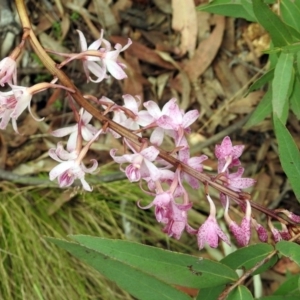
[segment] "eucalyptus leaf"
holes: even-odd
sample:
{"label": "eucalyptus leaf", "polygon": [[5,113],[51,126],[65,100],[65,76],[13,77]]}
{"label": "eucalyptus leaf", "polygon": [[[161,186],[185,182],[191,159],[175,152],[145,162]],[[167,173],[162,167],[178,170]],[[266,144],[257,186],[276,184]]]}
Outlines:
{"label": "eucalyptus leaf", "polygon": [[230,0],[215,0],[210,3],[198,6],[196,10],[204,11],[229,17],[239,18],[243,18],[247,20],[252,22],[256,22],[256,18],[253,18],[253,14],[249,14],[249,13],[246,8],[242,5],[242,0],[238,0],[234,1]]}
{"label": "eucalyptus leaf", "polygon": [[293,242],[283,241],[281,241],[276,244],[276,250],[277,250],[283,255],[290,258],[292,260],[300,266],[300,245]]}
{"label": "eucalyptus leaf", "polygon": [[300,83],[299,76],[296,76],[293,88],[292,93],[290,97],[290,107],[291,109],[298,119],[299,121],[300,119]]}
{"label": "eucalyptus leaf", "polygon": [[281,15],[285,23],[286,23],[297,30],[299,33],[300,31],[300,24],[299,20],[300,12],[300,1],[282,0],[280,2],[280,9]]}
{"label": "eucalyptus leaf", "polygon": [[288,113],[289,105],[288,101],[290,93],[291,93],[294,80],[294,73],[293,69],[294,55],[289,53],[281,53],[279,57],[278,62],[275,68],[274,77],[272,84],[272,104],[273,112],[277,114],[282,122],[285,123],[287,119]]}
{"label": "eucalyptus leaf", "polygon": [[297,146],[293,138],[290,133],[285,126],[276,113],[274,113],[273,117],[275,132],[278,142],[279,157],[282,167],[288,178],[292,188],[299,202],[300,202],[300,187],[299,183],[300,173],[300,154]]}
{"label": "eucalyptus leaf", "polygon": [[92,267],[109,279],[117,283],[117,285],[139,299],[148,300],[154,300],[158,299],[169,300],[177,299],[182,300],[190,300],[190,297],[164,282],[131,266],[98,252],[81,245],[53,238],[47,238],[47,239],[61,248],[66,250],[79,259]]}
{"label": "eucalyptus leaf", "polygon": [[245,125],[245,128],[249,128],[255,125],[256,125],[262,121],[268,116],[271,115],[272,109],[272,90],[269,88],[265,95],[263,97],[260,102],[251,115],[249,119]]}
{"label": "eucalyptus leaf", "polygon": [[272,80],[274,76],[274,69],[270,69],[272,70],[269,70],[264,74],[249,87],[248,94],[251,92],[255,91],[259,89]]}
{"label": "eucalyptus leaf", "polygon": [[293,43],[293,38],[287,25],[271,10],[268,5],[261,0],[253,0],[253,10],[256,17],[258,21],[269,33],[272,39],[272,41],[275,47],[279,47]]}
{"label": "eucalyptus leaf", "polygon": [[168,283],[194,288],[203,288],[217,286],[235,281],[238,278],[236,272],[224,264],[199,257],[178,253],[144,245],[121,240],[114,240],[96,237],[81,235],[69,236],[74,240],[85,246],[111,258],[119,261],[136,268],[154,276]]}

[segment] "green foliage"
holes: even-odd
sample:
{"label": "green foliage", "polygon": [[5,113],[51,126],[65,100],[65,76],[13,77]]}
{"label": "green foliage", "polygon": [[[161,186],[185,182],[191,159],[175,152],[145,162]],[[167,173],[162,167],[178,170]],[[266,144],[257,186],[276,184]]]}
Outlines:
{"label": "green foliage", "polygon": [[245,286],[241,285],[239,286],[238,286],[230,293],[226,299],[229,300],[252,300],[254,299],[250,291]]}
{"label": "green foliage", "polygon": [[[93,267],[101,273],[112,280],[131,294],[142,299],[152,299],[147,296],[150,290],[145,289],[144,284],[151,285],[150,280],[153,284],[153,289],[160,289],[163,295],[157,294],[158,299],[166,299],[162,296],[165,294],[170,297],[168,284],[175,285],[180,285],[192,288],[204,288],[223,285],[227,283],[233,282],[238,279],[237,274],[226,265],[197,257],[134,243],[120,240],[113,240],[88,236],[79,235],[69,237],[78,242],[77,244],[50,238],[48,240],[71,253]],[[139,283],[133,286],[128,285],[128,280],[123,282],[124,278],[128,278],[132,276],[132,281]],[[176,299],[186,299],[184,298],[178,298],[179,294]],[[162,283],[164,284],[158,287]]]}
{"label": "green foliage", "polygon": [[285,241],[280,241],[280,242],[276,244],[276,250],[277,250],[283,255],[288,257],[295,262],[300,266],[300,245],[291,242]]}
{"label": "green foliage", "polygon": [[55,21],[57,22],[52,23],[52,30],[53,36],[57,39],[61,38],[62,34],[62,32],[61,23],[59,21]]}
{"label": "green foliage", "polygon": [[295,274],[297,275],[290,276],[286,281],[282,283],[280,287],[275,291],[273,295],[279,295],[288,296],[286,295],[292,296],[296,296],[300,298],[300,287],[299,289],[300,276],[299,274]]}
{"label": "green foliage", "polygon": [[77,12],[73,11],[71,15],[70,14],[70,19],[71,21],[75,21],[79,20],[80,16],[81,15]]}
{"label": "green foliage", "polygon": [[299,183],[300,173],[300,154],[296,144],[293,138],[285,126],[275,112],[273,117],[275,132],[278,140],[278,144],[279,156],[283,169],[288,177],[291,185],[293,189],[298,200],[300,200],[300,187]]}
{"label": "green foliage", "polygon": [[[130,292],[131,294],[139,299],[149,300],[154,299],[153,295],[159,299],[173,299],[186,300],[190,299],[187,295],[183,293],[152,275],[145,272],[137,267],[125,262],[124,259],[116,259],[113,255],[114,251],[118,251],[118,248],[114,248],[110,249],[111,253],[106,253],[97,248],[95,251],[95,247],[90,248],[86,246],[52,238],[47,239],[62,248],[63,248],[101,273],[106,277],[117,283],[121,288]],[[91,245],[87,240],[87,244]]]}
{"label": "green foliage", "polygon": [[[248,270],[254,267],[258,263],[267,257],[275,249],[271,245],[267,244],[258,244],[252,245],[239,249],[225,257],[225,258],[220,261],[231,268],[235,270],[240,269]],[[259,274],[273,266],[277,261],[277,256],[272,256],[274,257],[258,269],[252,274]]]}

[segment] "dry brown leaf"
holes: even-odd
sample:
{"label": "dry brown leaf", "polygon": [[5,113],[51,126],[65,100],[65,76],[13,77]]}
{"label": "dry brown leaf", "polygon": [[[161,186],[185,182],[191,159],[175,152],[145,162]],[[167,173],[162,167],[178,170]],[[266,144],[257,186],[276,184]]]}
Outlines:
{"label": "dry brown leaf", "polygon": [[147,80],[142,75],[138,59],[135,57],[131,55],[130,56],[126,50],[125,54],[125,60],[124,62],[122,58],[119,58],[121,63],[123,63],[127,66],[126,70],[126,74],[129,76],[124,81],[123,89],[123,93],[126,94],[135,95],[139,95],[143,101],[143,84],[149,84]]}
{"label": "dry brown leaf", "polygon": [[[176,68],[172,64],[165,61],[164,61],[156,51],[152,50],[141,44],[133,41],[132,45],[126,50],[126,52],[133,56],[135,56],[139,59],[151,64],[153,64],[169,70],[173,70]],[[126,38],[118,36],[112,36],[111,35],[110,40],[115,43],[119,43],[123,45],[125,45],[128,41]]]}
{"label": "dry brown leaf", "polygon": [[230,104],[229,107],[229,111],[232,113],[243,114],[247,114],[252,112],[254,108],[262,98],[265,93],[266,92],[260,91],[256,91],[251,93],[244,98],[238,101],[236,101]]}
{"label": "dry brown leaf", "polygon": [[119,24],[121,21],[121,19],[118,12],[123,11],[131,7],[132,5],[132,0],[118,0],[114,5],[113,3],[112,9],[112,13],[113,13],[115,17]]}
{"label": "dry brown leaf", "polygon": [[205,40],[200,43],[196,51],[194,56],[185,64],[184,69],[188,75],[191,81],[196,81],[199,76],[203,74],[208,67],[212,62],[216,55],[218,51],[222,41],[225,25],[225,17],[221,16],[215,16],[215,21],[216,25],[213,31],[209,37]]}
{"label": "dry brown leaf", "polygon": [[186,1],[178,0],[172,0],[173,15],[172,22],[172,28],[176,31],[180,31],[181,35],[180,54],[183,55],[188,51],[191,56],[193,54],[196,47],[197,31],[197,17],[195,5],[193,0],[184,0]]}
{"label": "dry brown leaf", "polygon": [[64,14],[64,15],[60,24],[61,24],[62,35],[61,36],[60,40],[64,40],[69,30],[70,26],[70,16],[68,14]]}
{"label": "dry brown leaf", "polygon": [[88,8],[89,13],[95,13],[101,21],[101,25],[110,33],[108,34],[117,34],[120,30],[119,26],[115,17],[112,11],[107,2],[108,1],[102,0],[98,0],[96,1],[92,1]]}

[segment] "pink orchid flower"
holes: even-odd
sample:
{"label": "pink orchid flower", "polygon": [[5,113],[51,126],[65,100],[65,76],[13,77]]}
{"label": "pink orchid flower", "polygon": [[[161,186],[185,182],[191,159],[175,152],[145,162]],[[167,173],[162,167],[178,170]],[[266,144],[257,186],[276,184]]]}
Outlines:
{"label": "pink orchid flower", "polygon": [[124,171],[128,179],[132,182],[136,182],[144,178],[150,177],[154,181],[158,180],[160,175],[159,169],[152,163],[156,158],[160,152],[153,146],[148,147],[142,150],[142,151],[131,154],[125,154],[121,156],[114,156],[118,149],[111,149],[110,154],[114,160],[116,162],[120,164],[129,163],[125,170],[121,169],[123,171]]}
{"label": "pink orchid flower", "polygon": [[[95,127],[90,124],[88,124],[91,120],[92,119],[92,115],[88,112],[81,108],[79,114],[81,116],[80,121],[81,122],[80,127],[82,138],[87,142],[91,140],[97,132],[98,131]],[[67,144],[67,150],[71,152],[76,149],[76,143],[78,136],[78,132],[79,128],[78,123],[74,125],[70,126],[53,131],[51,134],[56,137],[62,137],[70,134]]]}
{"label": "pink orchid flower", "polygon": [[98,166],[98,162],[94,159],[91,160],[92,164],[90,168],[85,167],[82,161],[91,145],[98,137],[102,132],[101,128],[88,143],[80,150],[75,150],[71,152],[64,150],[61,144],[62,143],[58,143],[57,148],[53,148],[49,150],[49,156],[60,163],[60,164],[56,166],[50,171],[49,176],[51,181],[58,178],[58,183],[60,187],[67,187],[71,186],[76,179],[80,180],[84,189],[88,191],[92,191],[92,189],[85,179],[85,174],[94,172]]}
{"label": "pink orchid flower", "polygon": [[193,110],[186,113],[179,109],[178,105],[176,104],[176,100],[177,99],[173,98],[167,102],[162,109],[153,101],[149,101],[144,103],[145,107],[154,120],[152,127],[155,125],[157,126],[152,133],[150,139],[151,143],[158,145],[161,145],[165,133],[172,135],[175,139],[176,146],[179,144],[182,137],[185,132],[187,133],[190,131],[189,126],[198,118],[199,114],[198,110]]}
{"label": "pink orchid flower", "polygon": [[[126,73],[123,70],[126,66],[118,62],[117,59],[120,53],[121,52],[126,50],[132,43],[130,39],[128,39],[128,43],[123,47],[119,44],[115,44],[115,50],[111,50],[111,44],[107,40],[103,39],[103,30],[101,30],[101,34],[99,39],[94,42],[88,47],[87,46],[86,39],[81,31],[77,30],[80,40],[81,52],[92,50],[100,51],[101,57],[88,55],[84,56],[83,65],[85,73],[88,79],[94,82],[99,82],[106,78],[107,78],[107,71],[115,78],[119,80],[123,79],[127,77]],[[98,79],[94,80],[89,76],[89,72],[93,73]],[[101,48],[102,42],[105,47]]]}
{"label": "pink orchid flower", "polygon": [[218,172],[221,173],[225,172],[229,167],[238,166],[241,164],[238,158],[240,157],[243,151],[244,147],[244,145],[240,145],[232,146],[232,144],[231,140],[229,136],[226,136],[223,140],[221,144],[222,145],[216,145],[215,150],[215,156],[217,157],[218,161]]}
{"label": "pink orchid flower", "polygon": [[234,191],[240,192],[241,190],[252,186],[256,183],[256,180],[255,180],[251,178],[241,178],[244,172],[244,168],[240,167],[239,167],[236,173],[227,174],[225,173],[227,178],[227,182],[228,183],[224,184]]}
{"label": "pink orchid flower", "polygon": [[10,57],[6,57],[0,61],[0,85],[3,86],[7,83],[16,85],[17,83],[17,70],[16,61]]}

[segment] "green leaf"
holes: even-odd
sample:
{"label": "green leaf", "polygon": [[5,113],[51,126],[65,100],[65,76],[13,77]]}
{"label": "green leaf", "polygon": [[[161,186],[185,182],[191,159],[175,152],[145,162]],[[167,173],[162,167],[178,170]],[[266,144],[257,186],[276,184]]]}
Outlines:
{"label": "green leaf", "polygon": [[300,292],[298,284],[299,282],[300,276],[298,273],[297,275],[293,275],[280,285],[280,287],[272,294],[275,295],[291,295],[298,296],[300,300]]}
{"label": "green leaf", "polygon": [[251,92],[255,91],[259,89],[272,80],[274,76],[274,69],[270,69],[272,70],[269,70],[257,80],[251,85],[248,91],[248,95]]}
{"label": "green leaf", "polygon": [[[277,243],[275,247],[281,254],[287,257],[288,257],[300,266],[300,245],[293,242],[283,241],[281,241]],[[299,185],[299,180],[298,183]]]}
{"label": "green leaf", "polygon": [[284,46],[280,47],[276,47],[263,51],[263,52],[267,54],[276,53],[280,53],[282,52],[287,53],[291,53],[295,54],[299,52],[300,50],[300,42],[293,42],[295,43]]}
{"label": "green leaf", "polygon": [[242,1],[244,2],[245,0],[238,0],[234,1],[230,0],[215,0],[212,2],[207,4],[201,5],[197,7],[197,10],[204,11],[208,12],[225,16],[239,18],[243,18],[249,21],[256,22],[256,18],[253,18],[253,14],[249,13],[246,8],[242,5]]}
{"label": "green leaf", "polygon": [[300,203],[300,187],[299,183],[300,175],[300,154],[297,146],[293,138],[289,132],[276,114],[274,112],[273,117],[275,132],[278,142],[279,156],[282,167],[287,176],[295,194]]}
{"label": "green leaf", "polygon": [[208,288],[200,289],[200,290],[197,296],[196,300],[207,300],[218,299],[218,297],[222,292],[225,288],[225,286],[220,286],[216,287]]}
{"label": "green leaf", "polygon": [[144,272],[151,274],[168,283],[194,288],[203,288],[217,286],[235,281],[238,277],[235,271],[223,264],[209,260],[189,255],[182,254],[161,249],[121,240],[115,240],[81,235],[71,236],[70,237],[81,244],[102,254],[136,268]]}
{"label": "green leaf", "polygon": [[276,66],[274,74],[274,78],[272,82],[272,104],[273,112],[277,114],[282,122],[285,123],[287,119],[288,113],[289,104],[288,102],[289,96],[291,92],[294,79],[294,73],[293,69],[294,55],[287,53],[281,53]]}
{"label": "green leaf", "polygon": [[261,300],[299,300],[299,297],[297,296],[284,296],[284,299],[282,295],[278,296],[268,296],[260,298],[258,299]]}
{"label": "green leaf", "polygon": [[127,291],[135,297],[139,299],[148,300],[160,299],[169,300],[177,299],[184,300],[190,300],[190,297],[164,282],[131,266],[98,252],[78,244],[52,238],[46,238],[61,248],[66,250],[79,259],[92,267],[109,279],[115,282],[123,289]]}
{"label": "green leaf", "polygon": [[297,72],[299,76],[300,74],[300,52],[298,52],[297,55],[296,59],[297,65]]}
{"label": "green leaf", "polygon": [[300,119],[300,83],[299,76],[296,76],[293,88],[292,93],[290,97],[290,107],[291,109],[298,119],[299,121]]}
{"label": "green leaf", "polygon": [[262,0],[253,0],[253,10],[256,17],[258,21],[269,33],[272,39],[272,41],[275,47],[278,47],[290,44],[293,42],[293,38],[288,28],[284,22],[274,13],[272,11]]}
{"label": "green leaf", "polygon": [[[242,269],[248,270],[255,266],[258,263],[268,256],[274,249],[271,245],[262,243],[257,244],[253,245],[239,249],[225,257],[220,262],[226,265],[235,270],[244,268]],[[254,274],[258,274],[271,267],[277,261],[277,257],[275,257],[265,264],[256,270]]]}
{"label": "green leaf", "polygon": [[242,286],[238,286],[231,292],[230,293],[226,299],[227,300],[252,300],[254,299],[251,293],[245,286],[241,285]]}
{"label": "green leaf", "polygon": [[286,23],[300,32],[300,24],[299,20],[300,12],[300,2],[298,1],[285,0],[281,0],[280,3],[280,8],[281,16],[285,23]]}
{"label": "green leaf", "polygon": [[249,128],[257,124],[262,121],[268,116],[271,114],[272,110],[272,89],[271,91],[270,87],[254,111],[245,125],[245,128]]}

